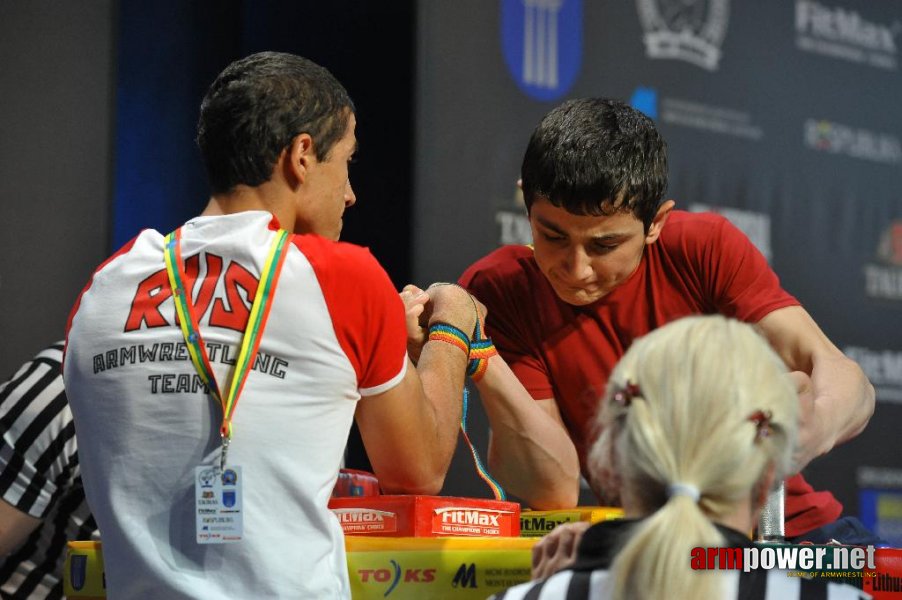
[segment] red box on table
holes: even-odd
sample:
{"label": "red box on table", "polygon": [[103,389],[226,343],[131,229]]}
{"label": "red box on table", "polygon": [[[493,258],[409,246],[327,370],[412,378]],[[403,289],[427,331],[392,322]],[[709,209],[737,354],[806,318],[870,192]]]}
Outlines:
{"label": "red box on table", "polygon": [[517,537],[520,532],[520,505],[513,502],[444,496],[402,495],[379,495],[381,496],[331,498],[329,508],[339,517],[345,535],[364,535],[398,537],[441,537],[450,536]]}

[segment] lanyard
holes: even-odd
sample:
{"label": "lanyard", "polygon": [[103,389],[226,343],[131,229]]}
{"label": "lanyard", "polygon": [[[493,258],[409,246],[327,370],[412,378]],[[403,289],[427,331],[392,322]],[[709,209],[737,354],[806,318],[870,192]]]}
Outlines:
{"label": "lanyard", "polygon": [[165,237],[164,244],[164,258],[180,326],[193,364],[201,379],[221,406],[223,415],[220,431],[222,442],[220,469],[224,469],[228,447],[232,436],[232,419],[243,387],[255,361],[271,306],[271,302],[286,254],[285,249],[289,236],[285,230],[278,230],[263,267],[242,341],[241,347],[227,395],[223,397],[215,377],[199,327],[196,311],[185,285],[186,278],[181,253],[181,227]]}

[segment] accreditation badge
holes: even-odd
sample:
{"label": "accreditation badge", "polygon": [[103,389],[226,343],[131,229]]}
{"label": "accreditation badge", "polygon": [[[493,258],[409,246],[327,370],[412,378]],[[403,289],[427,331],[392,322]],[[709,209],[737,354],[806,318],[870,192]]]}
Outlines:
{"label": "accreditation badge", "polygon": [[243,534],[243,517],[242,494],[243,480],[240,466],[228,466],[222,470],[213,466],[201,466],[195,468],[196,541],[200,544],[230,543],[240,541]]}

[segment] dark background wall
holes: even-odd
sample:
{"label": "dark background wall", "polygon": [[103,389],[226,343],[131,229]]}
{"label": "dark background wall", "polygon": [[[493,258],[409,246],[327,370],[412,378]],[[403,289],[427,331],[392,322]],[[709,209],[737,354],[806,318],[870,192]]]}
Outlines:
{"label": "dark background wall", "polygon": [[[878,390],[878,414],[865,435],[813,464],[807,475],[819,486],[833,489],[850,510],[877,522],[902,504],[902,460],[897,450],[902,398],[902,119],[896,105],[902,91],[899,62],[902,39],[902,2],[853,0],[682,3],[675,0],[596,1],[492,0],[366,2],[358,0],[313,1],[63,2],[0,3],[0,370],[6,374],[44,345],[63,336],[66,314],[92,270],[107,254],[147,226],[167,231],[202,209],[207,189],[193,140],[198,104],[208,83],[231,60],[262,49],[296,52],[327,66],[347,87],[357,103],[361,152],[351,174],[359,202],[346,216],[343,239],[371,247],[397,284],[454,279],[470,262],[500,244],[529,241],[514,185],[525,142],[540,116],[564,98],[596,94],[625,98],[655,118],[670,145],[671,195],[682,209],[721,211],[746,231],[768,257],[787,289],[801,300],[838,345],[862,363]],[[556,54],[527,76],[525,16],[537,6],[558,6]],[[680,23],[708,45],[693,58],[651,56],[654,36]],[[487,496],[462,448],[449,475],[445,493]],[[485,451],[485,419],[474,396],[472,426],[477,447]],[[351,458],[366,465],[358,447]]]}
{"label": "dark background wall", "polygon": [[41,0],[34,2],[0,2],[0,373],[3,377],[51,341],[62,339],[69,308],[95,266],[106,256],[109,246],[113,119],[115,83],[115,10],[113,1],[74,3]]}

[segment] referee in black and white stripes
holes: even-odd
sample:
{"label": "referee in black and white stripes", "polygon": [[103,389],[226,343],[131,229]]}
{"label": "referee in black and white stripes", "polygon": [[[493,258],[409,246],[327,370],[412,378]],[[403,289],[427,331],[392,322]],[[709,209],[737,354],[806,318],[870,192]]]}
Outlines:
{"label": "referee in black and white stripes", "polygon": [[62,573],[67,540],[99,539],[96,525],[86,503],[80,475],[72,415],[69,409],[60,372],[63,344],[59,342],[46,348],[24,365],[5,383],[0,384],[0,430],[2,437],[0,448],[0,550],[0,595],[4,599],[54,599],[63,597]]}

